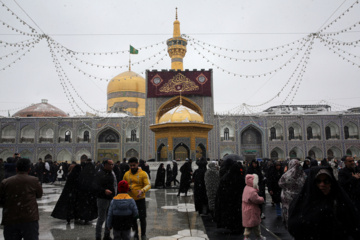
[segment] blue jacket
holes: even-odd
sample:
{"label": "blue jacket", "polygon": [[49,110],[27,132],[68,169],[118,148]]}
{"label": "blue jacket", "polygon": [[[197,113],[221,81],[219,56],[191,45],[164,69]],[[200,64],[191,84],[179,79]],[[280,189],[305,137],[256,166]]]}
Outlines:
{"label": "blue jacket", "polygon": [[107,221],[107,225],[109,228],[113,228],[116,230],[127,230],[131,228],[133,218],[134,218],[138,216],[138,210],[135,201],[126,193],[121,193],[116,196],[113,199],[110,204],[110,206],[108,212]]}

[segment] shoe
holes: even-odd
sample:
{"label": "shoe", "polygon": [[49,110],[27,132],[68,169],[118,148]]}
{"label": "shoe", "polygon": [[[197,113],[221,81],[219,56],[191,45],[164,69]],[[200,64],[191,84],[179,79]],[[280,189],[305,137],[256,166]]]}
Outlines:
{"label": "shoe", "polygon": [[261,213],[261,219],[265,219],[265,214],[263,213]]}
{"label": "shoe", "polygon": [[265,237],[261,235],[255,239],[258,240],[266,240],[266,237]]}
{"label": "shoe", "polygon": [[251,240],[250,237],[245,237],[244,235],[244,240]]}

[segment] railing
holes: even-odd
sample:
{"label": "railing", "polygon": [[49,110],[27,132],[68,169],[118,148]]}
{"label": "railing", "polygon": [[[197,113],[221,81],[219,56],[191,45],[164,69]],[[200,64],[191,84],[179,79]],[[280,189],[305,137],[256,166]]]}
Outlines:
{"label": "railing", "polygon": [[43,142],[47,143],[45,142],[52,143],[53,143],[53,138],[48,138],[40,137],[39,140],[40,143],[45,143]]}
{"label": "railing", "polygon": [[84,138],[77,137],[77,142],[79,143],[86,142],[90,143],[91,141],[91,139],[89,138],[86,140],[84,140]]}
{"label": "railing", "polygon": [[65,141],[65,138],[59,137],[58,142],[61,143],[66,142],[71,143],[72,141],[71,137],[69,140],[70,141]]}
{"label": "railing", "polygon": [[290,139],[290,138],[289,136],[289,140],[302,140],[302,136],[294,136],[294,137]]}
{"label": "railing", "polygon": [[228,142],[233,141],[236,139],[233,137],[228,137],[228,139],[226,139],[223,137],[221,137],[221,141],[230,141]]}
{"label": "railing", "polygon": [[15,138],[2,138],[0,141],[2,143],[15,143]]}
{"label": "railing", "polygon": [[269,137],[270,142],[271,141],[282,141],[283,140],[283,136],[280,136],[275,138]]}
{"label": "railing", "polygon": [[358,139],[359,139],[359,136],[357,135],[349,135],[347,139],[346,137],[347,140]]}
{"label": "railing", "polygon": [[141,139],[137,138],[134,140],[133,140],[130,138],[126,138],[126,142],[140,142],[140,140]]}
{"label": "railing", "polygon": [[34,138],[29,138],[21,137],[20,139],[20,143],[34,143]]}

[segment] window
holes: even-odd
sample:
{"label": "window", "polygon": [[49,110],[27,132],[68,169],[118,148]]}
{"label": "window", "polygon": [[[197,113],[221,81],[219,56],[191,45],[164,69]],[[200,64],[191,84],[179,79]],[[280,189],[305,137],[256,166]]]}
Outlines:
{"label": "window", "polygon": [[291,127],[289,129],[289,140],[294,139],[295,138],[294,133],[294,129],[295,128]]}
{"label": "window", "polygon": [[83,136],[84,140],[85,141],[89,141],[90,137],[89,139],[89,131],[85,131]]}
{"label": "window", "polygon": [[326,140],[330,139],[331,137],[331,130],[329,126],[328,125],[325,129]]}
{"label": "window", "polygon": [[345,125],[344,130],[345,139],[348,139],[349,137],[349,129],[347,125],[346,127]]}
{"label": "window", "polygon": [[105,142],[116,142],[116,139],[114,135],[110,134],[111,135],[107,135],[105,138]]}
{"label": "window", "polygon": [[307,130],[307,139],[309,140],[313,138],[313,134],[312,127],[308,127]]}
{"label": "window", "polygon": [[71,140],[71,135],[70,131],[66,131],[65,134],[65,142],[70,142]]}
{"label": "window", "polygon": [[224,140],[229,140],[229,130],[230,129],[226,128],[224,130]]}
{"label": "window", "polygon": [[275,127],[271,127],[273,128],[270,128],[270,140],[276,139],[276,131]]}
{"label": "window", "polygon": [[136,141],[136,130],[134,129],[132,130],[131,131],[131,141]]}

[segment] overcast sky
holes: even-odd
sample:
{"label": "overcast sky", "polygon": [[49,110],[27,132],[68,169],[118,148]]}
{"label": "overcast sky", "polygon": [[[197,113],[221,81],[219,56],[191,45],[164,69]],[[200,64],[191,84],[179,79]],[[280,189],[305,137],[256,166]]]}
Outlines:
{"label": "overcast sky", "polygon": [[[51,39],[41,38],[39,42],[24,48],[0,43],[0,79],[1,83],[0,102],[0,115],[7,116],[9,108],[11,114],[33,103],[38,103],[43,99],[48,99],[50,103],[71,114],[81,114],[81,111],[105,110],[107,81],[126,70],[129,59],[128,49],[130,44],[139,50],[139,55],[131,55],[132,62],[141,62],[132,66],[132,70],[145,77],[145,69],[170,69],[171,61],[167,54],[165,41],[172,36],[175,8],[178,7],[178,17],[181,24],[181,33],[186,35],[189,41],[184,62],[184,69],[213,69],[213,73],[215,112],[242,113],[242,104],[261,105],[256,108],[249,106],[247,112],[260,111],[270,106],[282,104],[313,104],[326,103],[331,105],[333,111],[360,106],[360,42],[354,42],[360,39],[360,4],[353,0],[270,0],[233,0],[229,1],[197,0],[170,1],[166,0],[123,1],[104,0],[100,1],[86,0],[1,0],[0,11],[0,40],[11,43],[38,38],[34,36],[24,36],[12,28],[31,33],[27,24],[34,28],[38,34],[46,34]],[[78,52],[114,52],[107,55],[82,54],[70,55],[60,50],[65,48]],[[54,49],[58,63],[54,64],[50,49]],[[334,39],[332,44],[324,46],[325,40]],[[313,37],[308,35],[322,31],[322,35]],[[334,45],[338,42],[351,42],[347,45]],[[15,62],[30,47],[30,51]],[[327,34],[345,30],[336,35]],[[58,77],[57,69],[61,73],[64,77]]]}

